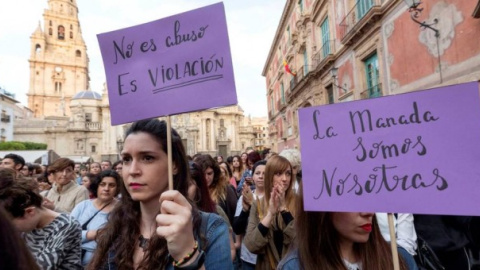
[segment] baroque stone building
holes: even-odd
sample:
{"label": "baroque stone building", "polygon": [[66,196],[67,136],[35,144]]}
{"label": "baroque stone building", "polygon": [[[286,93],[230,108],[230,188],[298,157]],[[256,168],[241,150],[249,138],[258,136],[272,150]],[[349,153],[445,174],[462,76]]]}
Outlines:
{"label": "baroque stone building", "polygon": [[48,0],[48,7],[43,14],[43,30],[40,23],[31,36],[30,76],[30,85],[28,95],[28,107],[33,110],[35,117],[50,116],[71,116],[69,104],[72,98],[76,93],[89,88],[88,63],[87,49],[83,39],[78,14],[78,8],[75,0]]}
{"label": "baroque stone building", "polygon": [[[354,1],[320,0],[287,0],[262,75],[266,77],[269,120],[269,130],[273,150],[279,152],[285,148],[300,147],[298,121],[298,110],[303,107],[315,106],[403,93],[418,90],[471,81],[478,81],[480,77],[480,47],[475,44],[480,44],[480,26],[478,19],[480,15],[480,1],[444,0],[425,1],[420,5],[423,9],[418,20],[431,24],[435,30],[428,28],[422,29],[412,19],[404,0],[358,0]],[[284,60],[292,72],[286,72]]]}
{"label": "baroque stone building", "polygon": [[[118,154],[123,145],[124,132],[128,125],[111,126],[108,92],[105,85],[102,94],[89,90],[88,60],[87,49],[81,33],[76,0],[48,0],[48,8],[43,12],[44,28],[40,24],[31,36],[30,79],[30,87],[28,95],[28,102],[35,118],[23,118],[16,121],[14,127],[14,140],[45,143],[61,156],[66,156],[80,162],[109,159],[113,161],[118,159]],[[172,125],[180,134],[189,155],[204,153],[227,156],[243,152],[245,148],[254,146],[258,131],[263,129],[257,124],[254,130],[251,117],[244,117],[244,112],[238,105],[172,116]]]}

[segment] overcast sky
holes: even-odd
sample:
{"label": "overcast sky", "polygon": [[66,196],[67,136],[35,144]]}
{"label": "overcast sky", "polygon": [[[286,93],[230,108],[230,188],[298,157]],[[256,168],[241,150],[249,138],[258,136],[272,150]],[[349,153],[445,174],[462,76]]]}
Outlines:
{"label": "overcast sky", "polygon": [[[225,0],[226,15],[233,61],[237,93],[239,104],[244,110],[246,115],[259,116],[267,116],[267,111],[265,79],[261,74],[285,4],[285,0]],[[219,2],[214,0],[177,0],[173,1],[159,0],[77,0],[79,15],[83,36],[87,45],[87,51],[90,61],[90,89],[100,93],[105,81],[105,74],[96,35],[102,33],[156,20],[161,18]],[[43,12],[47,5],[48,0],[17,0],[13,1],[1,1],[0,6],[0,86],[10,92],[15,92],[17,100],[26,105],[29,81],[30,36],[34,31],[40,21],[43,27]]]}

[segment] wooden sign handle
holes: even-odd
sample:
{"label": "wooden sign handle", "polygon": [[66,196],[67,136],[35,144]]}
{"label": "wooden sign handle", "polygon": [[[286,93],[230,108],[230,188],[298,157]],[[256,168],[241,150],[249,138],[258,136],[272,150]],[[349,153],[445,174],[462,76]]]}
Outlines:
{"label": "wooden sign handle", "polygon": [[396,234],[394,224],[393,214],[392,213],[388,213],[388,220],[390,236],[391,249],[392,253],[394,270],[400,270],[398,252],[396,240]]}
{"label": "wooden sign handle", "polygon": [[169,190],[173,190],[173,174],[172,155],[172,151],[171,124],[170,115],[167,115],[166,119],[167,129],[167,146],[168,166],[168,188]]}

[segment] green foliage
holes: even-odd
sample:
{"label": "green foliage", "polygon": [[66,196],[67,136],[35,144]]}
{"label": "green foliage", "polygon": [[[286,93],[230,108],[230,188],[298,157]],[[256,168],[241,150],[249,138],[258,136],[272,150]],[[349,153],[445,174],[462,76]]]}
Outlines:
{"label": "green foliage", "polygon": [[10,141],[8,142],[0,142],[0,150],[46,150],[47,148],[47,144],[42,143],[28,142],[24,142]]}

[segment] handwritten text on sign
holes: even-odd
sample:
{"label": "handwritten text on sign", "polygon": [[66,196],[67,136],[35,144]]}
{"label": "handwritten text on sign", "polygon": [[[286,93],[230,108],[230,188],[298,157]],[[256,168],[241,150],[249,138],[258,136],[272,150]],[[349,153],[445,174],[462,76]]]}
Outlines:
{"label": "handwritten text on sign", "polygon": [[480,215],[480,209],[476,207],[480,188],[480,118],[480,103],[478,83],[468,83],[429,90],[380,98],[301,109],[299,113],[302,148],[302,161],[305,209],[312,211],[354,211],[471,215]]}
{"label": "handwritten text on sign", "polygon": [[107,78],[110,106],[112,117],[112,124],[119,124],[152,117],[175,114],[210,108],[236,104],[237,101],[224,7],[222,2],[213,5],[141,25],[98,35],[101,50]]}

